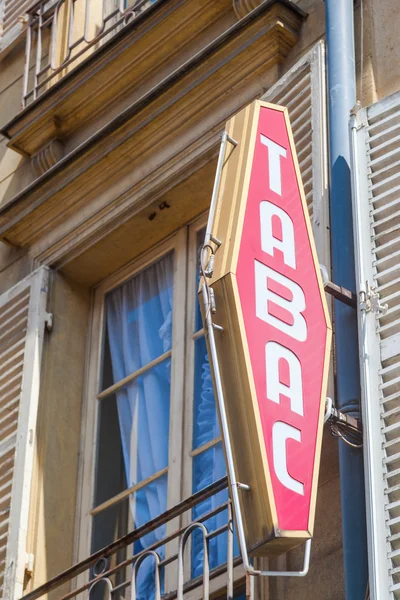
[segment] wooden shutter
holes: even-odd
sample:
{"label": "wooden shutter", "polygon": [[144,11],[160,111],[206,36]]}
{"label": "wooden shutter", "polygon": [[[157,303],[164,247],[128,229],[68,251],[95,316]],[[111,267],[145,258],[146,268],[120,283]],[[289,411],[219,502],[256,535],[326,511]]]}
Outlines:
{"label": "wooden shutter", "polygon": [[26,544],[34,445],[36,433],[36,421],[39,391],[41,355],[46,316],[46,302],[48,283],[48,272],[46,268],[42,268],[0,296],[0,597],[9,600],[14,600],[22,596],[25,565],[27,561]]}
{"label": "wooden shutter", "polygon": [[[359,319],[364,431],[364,452],[366,464],[366,483],[367,517],[369,544],[371,600],[400,598],[400,92],[358,112],[353,120],[352,133],[356,264],[360,300]],[[374,285],[382,303],[388,306],[386,314],[380,310],[373,295],[368,298],[368,290]]]}
{"label": "wooden shutter", "polygon": [[28,9],[33,5],[33,0],[0,0],[0,52],[1,52],[14,41],[18,38],[18,37],[25,29],[27,21],[23,19]]}
{"label": "wooden shutter", "polygon": [[293,131],[306,198],[312,222],[319,260],[323,264],[330,270],[329,215],[327,174],[327,155],[325,59],[324,42],[320,41],[285,74],[278,81],[262,98],[266,101],[287,106]]}

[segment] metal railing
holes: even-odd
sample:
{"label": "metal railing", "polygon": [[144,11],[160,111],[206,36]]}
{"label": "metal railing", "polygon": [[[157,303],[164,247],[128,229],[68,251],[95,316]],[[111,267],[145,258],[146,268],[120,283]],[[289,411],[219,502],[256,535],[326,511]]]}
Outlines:
{"label": "metal railing", "polygon": [[[200,593],[199,598],[209,600],[212,582],[221,575],[219,599],[226,595],[227,600],[232,600],[234,589],[234,567],[242,562],[240,556],[234,557],[234,537],[231,500],[227,499],[197,518],[192,520],[193,511],[197,512],[203,503],[228,488],[228,481],[225,477],[178,504],[164,513],[98,551],[24,596],[21,600],[34,600],[42,597],[62,587],[56,597],[65,600],[75,598],[91,600],[98,599],[110,600],[126,598],[135,599],[137,595],[138,576],[145,561],[152,560],[152,590],[146,594],[150,600],[182,600],[185,594],[198,588]],[[221,536],[226,536],[223,546],[226,550],[226,563],[211,565],[209,547],[213,540],[221,539]],[[137,544],[152,532],[159,531],[161,526],[168,534],[136,553]],[[201,548],[201,552],[194,557],[193,547],[190,553],[189,543],[196,534],[201,536],[201,544],[198,539],[196,546]],[[217,515],[223,516],[223,524],[215,528],[207,527],[211,519]],[[201,574],[193,574],[190,557],[195,558],[198,566],[200,559]],[[168,527],[175,519],[178,524],[177,529],[170,531]],[[167,589],[167,581],[172,582],[171,589]],[[182,525],[186,517],[186,525]]]}
{"label": "metal railing", "polygon": [[116,34],[141,16],[161,0],[41,0],[28,11],[28,21],[23,89],[23,104],[24,108],[91,54],[95,50],[102,46]]}

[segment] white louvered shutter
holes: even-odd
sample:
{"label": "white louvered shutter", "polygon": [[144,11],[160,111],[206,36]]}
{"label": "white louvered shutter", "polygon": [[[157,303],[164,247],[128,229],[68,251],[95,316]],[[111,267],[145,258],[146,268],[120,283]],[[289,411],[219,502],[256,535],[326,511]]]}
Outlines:
{"label": "white louvered shutter", "polygon": [[330,267],[329,217],[327,167],[326,91],[325,74],[325,60],[324,43],[320,41],[286,73],[278,81],[261,99],[269,102],[283,105],[288,108],[308,207],[312,223],[319,261],[326,266],[329,273]]}
{"label": "white louvered shutter", "polygon": [[358,112],[353,121],[352,133],[353,147],[353,167],[356,261],[359,293],[364,302],[368,286],[375,286],[382,304],[388,304],[386,315],[368,304],[359,306],[360,346],[363,400],[364,450],[366,469],[367,513],[371,586],[371,600],[386,600],[400,597],[400,92]]}
{"label": "white louvered shutter", "polygon": [[18,38],[21,33],[25,30],[26,24],[25,16],[27,11],[34,3],[32,0],[0,0],[0,53],[4,50],[14,41]]}
{"label": "white louvered shutter", "polygon": [[46,303],[48,284],[48,269],[43,267],[0,296],[0,597],[9,600],[14,600],[22,596],[25,565],[27,560],[26,551],[26,536],[28,524],[28,518],[39,390],[41,356],[46,317]]}

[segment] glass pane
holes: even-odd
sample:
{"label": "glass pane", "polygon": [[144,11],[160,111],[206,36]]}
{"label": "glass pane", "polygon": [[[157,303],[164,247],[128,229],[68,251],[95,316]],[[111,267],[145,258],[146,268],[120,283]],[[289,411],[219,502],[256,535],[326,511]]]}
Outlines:
{"label": "glass pane", "polygon": [[[166,511],[167,507],[167,495],[168,475],[165,474],[140,489],[136,493],[131,499],[131,509],[134,520],[135,528],[142,526],[160,514]],[[135,543],[135,554],[161,540],[165,537],[165,525],[145,535]],[[156,551],[160,552],[160,548]],[[164,551],[161,551],[162,556]]]}
{"label": "glass pane", "polygon": [[[210,485],[214,482],[226,475],[226,469],[222,443],[220,442],[194,457],[193,460],[193,493],[201,490]],[[200,509],[200,512],[195,514],[202,514],[207,511],[200,507],[204,506],[209,502],[208,500],[200,505],[196,506],[194,510]]]}
{"label": "glass pane", "polygon": [[98,438],[95,480],[94,506],[97,506],[111,498],[127,488],[126,470],[124,459],[116,396],[114,395],[100,402],[99,406],[98,423]]}
{"label": "glass pane", "polygon": [[197,233],[196,242],[197,253],[196,268],[196,299],[195,322],[195,331],[197,331],[203,327],[202,319],[201,315],[199,302],[198,293],[200,278],[200,260],[201,250],[203,246],[206,228],[204,228]]}
{"label": "glass pane", "polygon": [[[145,524],[159,514],[163,513],[167,508],[167,494],[168,476],[164,475],[142,488],[132,497],[131,504],[131,510],[134,517],[134,521],[135,529]],[[147,598],[154,599],[155,587],[156,559],[149,556],[141,564],[137,572],[136,581],[136,597],[142,599]],[[148,533],[135,542],[133,550],[134,554],[137,555],[148,547],[162,541],[166,534],[166,526],[164,525],[157,529]],[[165,546],[161,546],[155,549],[159,556],[161,562],[165,557]],[[160,584],[162,590],[163,588],[163,568],[160,574]]]}
{"label": "glass pane", "polygon": [[[99,400],[99,405],[94,502],[95,506],[114,497],[120,492],[145,480],[168,467],[170,409],[171,359],[169,358],[149,369],[110,396]],[[102,376],[102,390],[133,373],[170,349],[172,345],[173,256],[171,252],[118,288],[109,293],[105,300],[105,313],[106,331],[103,353]],[[139,491],[128,502],[129,510],[125,510],[127,527],[140,526],[166,510],[167,488],[167,474]],[[104,519],[100,515],[94,519],[93,540],[94,544],[116,535],[116,528],[110,524],[105,534],[101,531],[104,526]],[[107,514],[120,513],[117,507]],[[113,516],[110,523],[117,519]]]}
{"label": "glass pane", "polygon": [[[92,542],[91,553],[95,552],[111,543],[116,539],[128,533],[128,526],[130,518],[129,511],[129,497],[120,502],[107,508],[93,517]],[[112,556],[112,565],[116,564],[116,559]]]}
{"label": "glass pane", "polygon": [[106,336],[110,350],[112,367],[113,383],[122,379],[171,349],[172,345],[173,262],[173,253],[167,255],[107,295],[105,302]]}
{"label": "glass pane", "polygon": [[170,414],[170,360],[167,360],[146,372],[117,394],[120,427],[128,487],[134,485],[154,474],[168,465],[169,424]]}
{"label": "glass pane", "polygon": [[214,439],[220,435],[219,425],[209,361],[206,345],[205,338],[201,337],[195,341],[195,360],[194,383],[194,400],[193,423],[193,449],[197,448]]}
{"label": "glass pane", "polygon": [[[144,480],[168,466],[169,425],[170,415],[170,375],[171,361],[168,359],[150,369],[111,396],[99,401],[99,424],[96,469],[95,506],[113,497],[118,493]],[[152,518],[164,510],[150,513]]]}

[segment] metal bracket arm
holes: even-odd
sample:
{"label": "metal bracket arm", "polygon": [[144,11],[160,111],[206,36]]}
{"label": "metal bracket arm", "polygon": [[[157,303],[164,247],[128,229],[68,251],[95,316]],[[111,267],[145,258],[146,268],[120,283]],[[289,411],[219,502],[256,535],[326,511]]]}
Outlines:
{"label": "metal bracket arm", "polygon": [[357,301],[356,294],[345,288],[336,284],[331,281],[327,281],[324,285],[325,292],[331,295],[336,299],[349,306],[356,309]]}
{"label": "metal bracket arm", "polygon": [[344,424],[355,432],[362,433],[362,426],[361,421],[347,414],[340,411],[333,406],[333,402],[331,398],[326,398],[326,410],[324,419],[324,423],[336,424],[339,423]]}
{"label": "metal bracket arm", "polygon": [[250,574],[255,576],[259,576],[272,577],[272,576],[279,577],[303,577],[308,574],[310,561],[311,547],[312,540],[308,539],[305,543],[305,551],[304,558],[303,569],[298,571],[274,571],[268,570],[258,571],[254,571]]}
{"label": "metal bracket arm", "polygon": [[213,367],[216,391],[216,399],[219,409],[221,424],[221,430],[225,444],[227,467],[229,478],[232,483],[230,487],[232,500],[236,519],[237,531],[243,563],[244,568],[247,573],[252,576],[279,576],[302,577],[307,575],[309,568],[311,545],[311,539],[306,540],[303,570],[297,571],[263,571],[255,570],[250,563],[246,542],[242,514],[239,499],[239,490],[243,490],[245,493],[251,489],[248,485],[237,481],[226,412],[224,396],[215,339],[215,326],[212,320],[212,309],[210,301],[209,292],[210,288],[204,283],[201,285],[205,316],[205,330],[208,337],[210,349],[210,359]]}
{"label": "metal bracket arm", "polygon": [[327,269],[323,264],[320,264],[320,269],[324,287],[325,292],[331,295],[336,299],[349,306],[353,308],[357,308],[357,298],[355,294],[349,290],[330,281]]}

